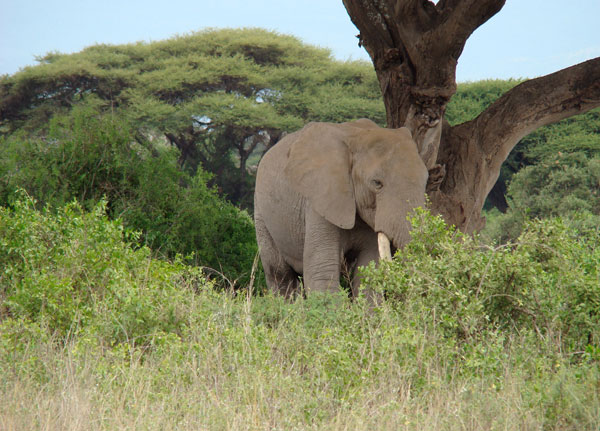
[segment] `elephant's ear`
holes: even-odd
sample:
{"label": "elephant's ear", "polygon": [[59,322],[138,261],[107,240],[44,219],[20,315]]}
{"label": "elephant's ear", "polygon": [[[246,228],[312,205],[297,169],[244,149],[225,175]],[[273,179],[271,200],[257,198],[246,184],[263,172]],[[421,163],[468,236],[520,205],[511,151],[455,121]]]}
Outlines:
{"label": "elephant's ear", "polygon": [[315,211],[330,222],[343,229],[350,229],[354,227],[356,210],[354,193],[351,174],[351,155],[343,139],[343,131],[333,125],[317,124],[310,124],[298,133],[296,140],[291,146],[284,171],[292,186],[309,201]]}

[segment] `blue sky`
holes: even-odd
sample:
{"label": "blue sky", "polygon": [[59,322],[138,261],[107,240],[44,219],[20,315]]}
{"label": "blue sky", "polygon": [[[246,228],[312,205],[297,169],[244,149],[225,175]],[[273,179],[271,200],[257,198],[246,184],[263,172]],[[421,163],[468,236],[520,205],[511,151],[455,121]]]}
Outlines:
{"label": "blue sky", "polygon": [[[259,27],[297,36],[306,43],[330,48],[337,59],[369,59],[364,50],[358,48],[355,36],[358,32],[347,15],[341,0],[120,0],[0,0],[0,74],[13,73],[25,66],[35,64],[35,57],[53,51],[72,53],[97,43],[117,44],[141,41],[155,41],[212,27]],[[530,77],[540,76],[600,55],[600,0],[507,0],[506,7],[471,36],[459,61],[457,76],[459,82],[491,78]]]}

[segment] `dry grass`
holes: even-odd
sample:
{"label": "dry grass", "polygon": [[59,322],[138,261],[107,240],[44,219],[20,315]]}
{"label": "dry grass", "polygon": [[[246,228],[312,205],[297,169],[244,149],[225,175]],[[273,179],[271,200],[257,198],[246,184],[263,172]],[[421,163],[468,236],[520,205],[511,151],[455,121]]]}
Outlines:
{"label": "dry grass", "polygon": [[[347,385],[341,395],[335,386],[336,376],[325,376],[324,355],[306,361],[307,367],[290,360],[292,346],[300,346],[289,331],[286,339],[282,331],[269,340],[256,332],[257,326],[251,324],[231,337],[241,339],[239,343],[223,338],[221,342],[206,345],[204,331],[193,334],[186,341],[190,344],[173,343],[154,352],[141,353],[140,349],[126,349],[117,353],[91,349],[83,352],[76,343],[59,350],[49,344],[33,345],[22,359],[32,361],[28,371],[5,372],[0,381],[0,427],[1,431],[24,430],[297,430],[497,430],[598,429],[600,425],[599,393],[593,391],[593,384],[579,381],[568,374],[553,373],[547,387],[533,388],[541,382],[523,374],[523,367],[507,359],[502,376],[466,376],[457,369],[445,367],[439,358],[423,358],[416,375],[410,363],[390,357],[378,357],[379,372],[366,373],[361,385]],[[548,398],[554,396],[561,398],[549,408],[565,408],[564,417],[549,418]],[[574,411],[579,417],[570,418]],[[256,344],[260,338],[265,345]],[[378,343],[374,338],[366,342]],[[427,346],[418,346],[423,352]]]}
{"label": "dry grass", "polygon": [[240,381],[244,386],[237,391],[230,387],[224,390],[215,380],[212,384],[203,379],[171,387],[158,394],[153,391],[150,383],[139,375],[149,373],[133,368],[125,386],[108,391],[99,390],[89,376],[66,374],[42,389],[18,381],[6,390],[0,402],[0,426],[2,430],[161,430],[263,430],[286,429],[362,430],[542,430],[544,422],[543,413],[527,406],[520,395],[522,389],[516,382],[499,391],[491,391],[487,388],[471,388],[456,384],[423,393],[416,397],[411,396],[410,383],[401,380],[384,382],[379,385],[364,387],[355,399],[336,408],[332,406],[319,412],[326,417],[320,421],[306,421],[297,406],[304,404],[303,393],[297,393],[290,387],[276,395],[272,383],[261,376],[254,377],[252,382]]}

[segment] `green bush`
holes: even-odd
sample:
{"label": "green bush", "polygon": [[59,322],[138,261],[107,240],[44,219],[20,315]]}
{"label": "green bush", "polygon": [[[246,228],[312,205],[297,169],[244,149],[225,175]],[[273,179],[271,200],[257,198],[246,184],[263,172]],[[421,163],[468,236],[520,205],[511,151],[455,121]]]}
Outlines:
{"label": "green bush", "polygon": [[522,231],[527,221],[533,218],[539,218],[560,216],[572,227],[585,230],[600,223],[600,157],[590,156],[583,152],[565,153],[559,152],[551,156],[547,156],[536,164],[525,167],[514,175],[509,185],[507,195],[509,207],[506,213],[491,212],[487,214],[488,222],[483,233],[486,237],[503,242],[516,239]]}
{"label": "green bush", "polygon": [[53,429],[68,429],[84,422],[92,430],[126,429],[463,429],[466,423],[482,429],[534,429],[565,430],[597,429],[600,407],[597,386],[599,376],[598,315],[598,231],[577,237],[557,220],[532,224],[517,245],[490,249],[447,228],[441,220],[420,212],[414,219],[413,241],[389,264],[365,269],[366,285],[385,290],[389,300],[372,309],[362,297],[352,302],[346,294],[314,294],[291,303],[273,295],[255,296],[216,290],[197,270],[178,262],[170,263],[153,258],[147,247],[131,248],[135,236],[105,215],[105,201],[86,213],[77,202],[55,210],[35,210],[32,200],[20,196],[11,207],[0,209],[0,391],[0,399],[0,426],[9,429],[38,429],[41,422]]}
{"label": "green bush", "polygon": [[528,224],[515,243],[494,247],[482,245],[477,238],[466,236],[452,228],[448,228],[440,217],[433,217],[420,209],[413,218],[412,240],[393,261],[376,269],[373,265],[364,270],[366,284],[381,290],[403,310],[407,317],[414,316],[443,330],[446,337],[454,338],[457,342],[479,340],[495,330],[516,332],[529,331],[538,334],[541,340],[558,344],[560,348],[580,355],[589,346],[597,348],[600,344],[600,232],[597,227],[586,232],[578,232],[568,227],[559,219],[539,220]]}
{"label": "green bush", "polygon": [[171,258],[178,254],[191,257],[194,263],[212,268],[222,273],[230,280],[237,280],[242,284],[247,281],[257,249],[252,221],[248,214],[225,201],[207,184],[210,176],[199,169],[193,177],[180,169],[177,164],[178,152],[173,148],[151,143],[134,134],[125,122],[113,116],[99,116],[93,107],[75,107],[69,115],[55,117],[50,123],[48,138],[23,138],[13,136],[0,143],[3,149],[0,159],[0,204],[8,205],[17,189],[23,188],[38,201],[40,208],[48,204],[55,208],[59,208],[75,199],[86,209],[93,209],[99,200],[106,198],[107,214],[113,219],[120,218],[126,228],[142,232],[140,242]]}
{"label": "green bush", "polygon": [[3,264],[3,271],[0,275],[0,320],[11,318],[35,323],[60,337],[75,336],[82,331],[96,334],[109,345],[125,341],[141,345],[158,333],[179,331],[186,320],[186,312],[194,289],[206,288],[209,284],[194,270],[177,261],[172,263],[151,258],[150,250],[144,246],[134,250],[127,241],[136,240],[138,235],[125,231],[119,221],[110,221],[105,214],[106,202],[102,201],[89,212],[85,212],[77,203],[71,203],[53,213],[47,208],[41,212],[34,208],[34,200],[22,196],[15,201],[12,209],[0,207],[0,260]]}
{"label": "green bush", "polygon": [[518,80],[511,79],[507,80],[485,80],[474,82],[461,83],[458,86],[456,94],[452,97],[448,105],[445,117],[450,124],[454,125],[469,121],[476,117],[506,92],[521,82]]}

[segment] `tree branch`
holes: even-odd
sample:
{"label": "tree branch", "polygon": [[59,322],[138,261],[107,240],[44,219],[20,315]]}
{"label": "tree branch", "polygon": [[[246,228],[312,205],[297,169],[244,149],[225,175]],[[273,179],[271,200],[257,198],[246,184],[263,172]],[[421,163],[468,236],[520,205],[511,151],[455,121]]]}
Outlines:
{"label": "tree branch", "polygon": [[501,165],[519,140],[538,128],[587,111],[600,106],[600,57],[598,57],[542,77],[526,81],[510,90],[472,121],[455,126],[459,128],[468,128],[477,130],[478,142],[490,165],[494,167]]}
{"label": "tree branch", "polygon": [[360,31],[360,42],[364,45],[374,64],[385,101],[389,128],[404,125],[410,128],[417,140],[428,139],[422,146],[425,153],[435,156],[439,142],[439,122],[443,115],[446,104],[456,90],[455,75],[457,61],[470,34],[502,8],[506,0],[441,0],[437,5],[428,0],[342,0],[350,17]]}
{"label": "tree branch", "polygon": [[359,0],[343,0],[344,5],[353,23],[360,30],[359,43],[364,46],[374,62],[381,55],[373,50],[379,47],[389,48],[395,46],[387,25],[385,23],[383,16],[385,12],[378,9],[374,2]]}
{"label": "tree branch", "polygon": [[445,167],[445,175],[438,189],[430,193],[433,211],[443,215],[446,221],[459,227],[466,232],[473,232],[483,227],[484,223],[481,212],[485,200],[498,178],[502,164],[519,140],[538,128],[600,106],[600,58],[596,58],[546,76],[526,81],[507,92],[475,119],[452,127],[444,122],[437,163]]}
{"label": "tree branch", "polygon": [[415,33],[421,34],[433,28],[436,24],[439,13],[435,5],[429,1],[417,0],[391,0],[388,7],[394,11],[394,17],[398,25],[411,30]]}

